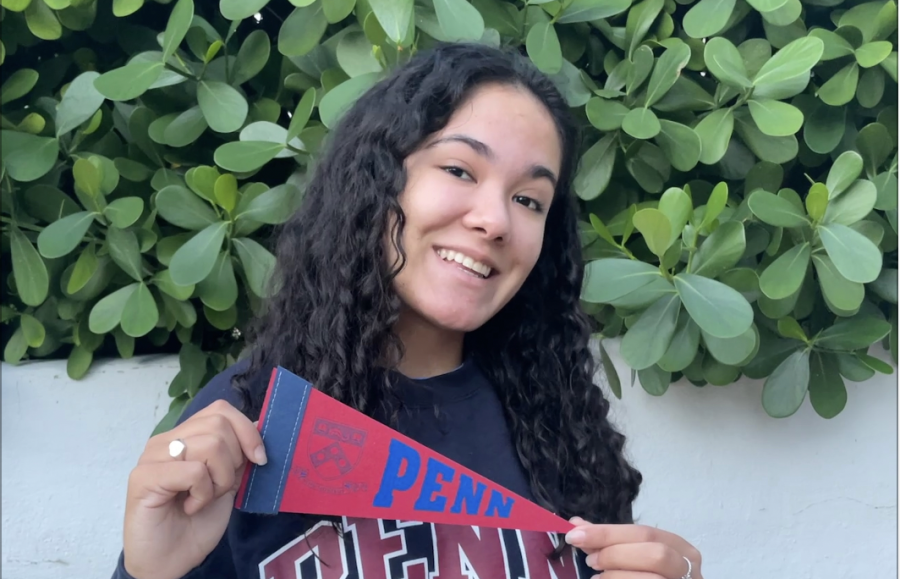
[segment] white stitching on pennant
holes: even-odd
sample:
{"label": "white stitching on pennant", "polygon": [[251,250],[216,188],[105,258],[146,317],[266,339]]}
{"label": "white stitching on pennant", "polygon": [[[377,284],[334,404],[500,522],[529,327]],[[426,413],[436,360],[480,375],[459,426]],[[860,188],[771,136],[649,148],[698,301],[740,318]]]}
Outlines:
{"label": "white stitching on pennant", "polygon": [[[258,468],[254,465],[253,471],[248,488],[244,505],[246,506],[250,499],[253,485]],[[279,371],[273,391],[273,396],[269,407],[274,407],[275,399],[277,396],[278,389],[282,376],[282,372]],[[263,426],[262,437],[265,438],[266,432],[271,419],[271,413],[267,416]]]}
{"label": "white stitching on pennant", "polygon": [[[299,410],[305,407],[306,401],[312,387],[308,386],[305,389],[304,394],[299,407],[296,418],[294,427],[291,438],[291,443],[289,447],[278,488],[281,489],[285,477],[289,459],[293,455],[292,451],[297,440],[297,434],[299,427],[300,419],[302,414]],[[276,494],[276,501],[272,508],[277,508],[278,498]],[[274,401],[274,393],[273,395],[273,403]]]}

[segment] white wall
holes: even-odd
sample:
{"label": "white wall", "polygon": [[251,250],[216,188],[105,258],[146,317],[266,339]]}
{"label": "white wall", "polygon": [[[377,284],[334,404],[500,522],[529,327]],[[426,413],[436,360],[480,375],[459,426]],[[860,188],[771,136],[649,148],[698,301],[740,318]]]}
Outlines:
{"label": "white wall", "polygon": [[[705,579],[748,579],[786,577],[793,579],[885,579],[897,577],[897,386],[895,376],[882,377],[863,384],[850,384],[847,410],[830,422],[819,418],[806,403],[796,416],[779,421],[767,417],[760,406],[761,384],[744,381],[722,388],[674,384],[663,398],[655,398],[626,383],[630,372],[613,356],[625,381],[623,401],[613,400],[615,419],[629,436],[628,451],[646,478],[634,512],[641,522],[676,532],[693,542],[705,556]],[[63,361],[2,367],[2,579],[88,579],[109,577],[119,554],[125,483],[149,433],[168,408],[167,385],[177,371],[176,357],[100,361],[83,382],[69,381]]]}

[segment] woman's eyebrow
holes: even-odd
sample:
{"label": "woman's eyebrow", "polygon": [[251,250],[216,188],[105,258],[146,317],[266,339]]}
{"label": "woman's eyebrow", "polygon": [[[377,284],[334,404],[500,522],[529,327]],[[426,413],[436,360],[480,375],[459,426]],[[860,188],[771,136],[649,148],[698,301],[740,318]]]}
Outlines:
{"label": "woman's eyebrow", "polygon": [[[465,144],[472,148],[476,153],[490,161],[496,160],[496,156],[493,150],[485,143],[469,136],[460,134],[453,134],[438,138],[427,145],[425,149],[430,148],[442,143],[457,142]],[[545,166],[536,164],[530,168],[529,176],[533,179],[539,179],[544,178],[548,179],[555,189],[558,179],[554,172]]]}

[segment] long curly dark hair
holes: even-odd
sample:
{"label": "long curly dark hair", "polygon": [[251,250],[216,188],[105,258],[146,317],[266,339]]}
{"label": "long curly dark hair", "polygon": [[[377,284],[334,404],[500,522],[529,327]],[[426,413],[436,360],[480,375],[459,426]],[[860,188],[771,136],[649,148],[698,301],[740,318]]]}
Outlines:
{"label": "long curly dark hair", "polygon": [[[259,416],[266,384],[252,376],[266,375],[275,364],[290,369],[333,398],[371,415],[390,405],[393,382],[391,370],[402,357],[403,345],[393,331],[402,306],[392,280],[405,263],[401,239],[405,221],[398,199],[405,186],[404,160],[445,124],[475,89],[489,82],[526,88],[543,103],[557,125],[563,149],[563,165],[553,203],[549,209],[541,254],[532,272],[512,300],[486,324],[466,336],[465,348],[495,386],[505,407],[514,442],[537,502],[564,517],[581,516],[596,523],[628,523],[642,477],[623,456],[624,437],[608,421],[609,404],[593,381],[595,362],[589,347],[590,323],[579,302],[583,273],[574,199],[570,192],[577,152],[577,133],[567,105],[553,83],[516,52],[471,44],[447,44],[419,53],[363,95],[339,122],[309,183],[301,209],[277,231],[275,280],[279,288],[249,332],[253,348],[248,370],[235,378],[251,420]],[[389,264],[385,238],[391,239],[401,262]]]}

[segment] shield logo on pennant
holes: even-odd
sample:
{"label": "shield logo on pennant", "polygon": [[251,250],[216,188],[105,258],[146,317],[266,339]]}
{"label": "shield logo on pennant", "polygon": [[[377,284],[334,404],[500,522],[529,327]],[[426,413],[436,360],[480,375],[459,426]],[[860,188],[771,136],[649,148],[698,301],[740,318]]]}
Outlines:
{"label": "shield logo on pennant", "polygon": [[308,455],[312,465],[319,476],[326,480],[333,480],[346,476],[357,464],[361,456],[366,438],[366,431],[321,418],[316,420],[308,445]]}

